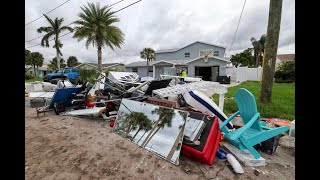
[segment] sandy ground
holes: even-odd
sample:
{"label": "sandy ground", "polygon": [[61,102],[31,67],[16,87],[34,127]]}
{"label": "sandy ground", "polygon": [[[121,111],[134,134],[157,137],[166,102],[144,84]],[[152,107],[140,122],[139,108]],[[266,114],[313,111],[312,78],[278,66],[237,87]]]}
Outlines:
{"label": "sandy ground", "polygon": [[53,111],[49,112],[44,116],[37,117],[35,108],[31,108],[28,99],[26,97],[25,106],[25,178],[34,180],[41,179],[47,180],[54,179],[76,180],[85,179],[155,179],[159,180],[184,179],[256,179],[277,179],[288,180],[295,179],[295,159],[293,154],[293,150],[279,146],[275,154],[271,156],[263,153],[260,154],[267,160],[267,166],[263,167],[257,167],[261,172],[256,174],[253,168],[243,166],[245,173],[241,175],[235,174],[227,161],[216,158],[213,166],[201,164],[180,154],[180,165],[176,166],[145,150],[117,135],[111,132],[112,129],[107,121],[99,121],[90,119],[70,117],[61,115],[57,116]]}

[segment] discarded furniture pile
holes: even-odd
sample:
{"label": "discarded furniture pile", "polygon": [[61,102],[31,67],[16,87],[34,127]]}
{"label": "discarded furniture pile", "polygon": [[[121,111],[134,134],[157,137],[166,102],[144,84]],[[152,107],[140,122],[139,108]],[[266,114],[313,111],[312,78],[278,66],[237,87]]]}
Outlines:
{"label": "discarded furniture pile", "polygon": [[[213,166],[215,156],[221,159],[227,159],[237,173],[244,173],[238,160],[246,166],[265,166],[265,161],[256,149],[261,143],[272,140],[289,130],[289,126],[270,127],[267,122],[261,121],[254,96],[248,90],[241,88],[236,92],[235,98],[239,110],[229,117],[223,113],[224,95],[227,91],[227,86],[216,82],[203,81],[198,78],[190,78],[180,82],[179,77],[173,77],[176,82],[172,83],[172,77],[162,75],[158,81],[151,78],[140,78],[136,73],[128,72],[116,72],[110,71],[107,78],[102,72],[93,85],[87,82],[77,86],[62,86],[46,90],[38,87],[37,91],[28,91],[31,102],[38,98],[43,99],[42,107],[37,107],[37,114],[53,110],[57,115],[61,114],[66,116],[91,117],[95,119],[108,120],[113,132],[141,147],[176,165],[179,164],[180,153],[195,160]],[[234,127],[231,121],[240,115],[243,121],[243,127]],[[219,94],[219,105],[216,105],[212,98],[213,93]],[[274,145],[273,147],[271,154],[275,152]]]}

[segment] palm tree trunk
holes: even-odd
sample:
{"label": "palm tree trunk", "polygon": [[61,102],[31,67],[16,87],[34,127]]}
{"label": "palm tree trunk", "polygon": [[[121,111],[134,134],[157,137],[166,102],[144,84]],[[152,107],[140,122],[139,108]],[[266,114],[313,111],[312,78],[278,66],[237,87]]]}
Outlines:
{"label": "palm tree trunk", "polygon": [[125,137],[127,137],[131,130],[131,126],[133,125],[129,125],[127,129]]}
{"label": "palm tree trunk", "polygon": [[141,145],[143,148],[145,144],[152,133],[157,127],[158,124],[160,120],[158,120],[155,124],[153,128],[152,128],[150,132],[147,136],[143,143]]}
{"label": "palm tree trunk", "polygon": [[35,77],[36,75],[36,70],[35,65],[33,65],[34,71]]}
{"label": "palm tree trunk", "polygon": [[147,61],[147,76],[149,76],[149,63],[148,59],[146,59]]}
{"label": "palm tree trunk", "polygon": [[146,133],[147,131],[144,132],[144,133],[137,142],[137,145],[138,143],[143,137]]}
{"label": "palm tree trunk", "polygon": [[263,66],[262,75],[261,88],[260,92],[260,96],[259,98],[261,103],[263,103],[267,104],[271,102],[272,90],[274,76],[277,51],[278,48],[279,36],[281,20],[282,4],[282,0],[270,0],[269,13],[269,17],[267,30],[266,43],[265,57]]}
{"label": "palm tree trunk", "polygon": [[101,72],[102,72],[102,50],[101,46],[98,46],[98,71]]}
{"label": "palm tree trunk", "polygon": [[144,145],[143,147],[147,147],[146,146],[157,132],[158,132],[161,127],[159,126],[157,129],[147,141]]}
{"label": "palm tree trunk", "polygon": [[141,129],[139,128],[137,132],[135,134],[131,140],[131,142],[132,142]]}
{"label": "palm tree trunk", "polygon": [[180,130],[179,135],[178,133],[177,139],[176,139],[174,144],[171,149],[166,159],[166,160],[170,161],[172,158],[174,154],[174,152],[175,152],[180,141],[183,136],[184,132],[184,129],[185,123]]}
{"label": "palm tree trunk", "polygon": [[258,52],[256,56],[256,67],[260,66],[259,65],[259,63],[260,59],[259,61],[260,57],[260,52]]}
{"label": "palm tree trunk", "polygon": [[58,49],[56,49],[56,53],[57,63],[57,68],[60,69],[60,58]]}

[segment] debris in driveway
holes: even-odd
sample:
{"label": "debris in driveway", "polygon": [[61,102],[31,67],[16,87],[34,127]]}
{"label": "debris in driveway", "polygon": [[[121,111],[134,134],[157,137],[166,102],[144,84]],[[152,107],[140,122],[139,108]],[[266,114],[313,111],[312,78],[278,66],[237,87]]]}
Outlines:
{"label": "debris in driveway", "polygon": [[[37,95],[51,99],[53,106],[59,102],[63,102],[66,108],[65,113],[60,113],[60,119],[62,114],[69,116],[86,117],[97,120],[107,120],[110,122],[105,122],[95,121],[95,123],[87,121],[87,124],[100,124],[102,128],[107,128],[108,132],[115,132],[135,144],[139,146],[176,165],[180,164],[179,163],[180,154],[182,153],[184,158],[193,159],[195,163],[202,162],[204,169],[219,169],[214,166],[208,167],[207,164],[211,165],[217,162],[214,158],[221,159],[226,164],[228,160],[236,173],[244,173],[244,168],[242,168],[232,151],[229,154],[218,145],[222,139],[218,119],[226,118],[222,109],[215,104],[212,106],[212,101],[204,92],[210,93],[206,88],[205,84],[217,87],[220,85],[210,82],[204,82],[186,83],[183,85],[176,85],[173,89],[169,84],[171,80],[165,79],[160,80],[144,79],[144,83],[135,77],[127,77],[123,76],[115,78],[113,82],[101,73],[94,84],[87,83],[73,91],[74,87],[68,88],[58,89],[54,92],[45,92],[39,91]],[[183,96],[184,93],[190,93],[190,91],[199,97],[212,107],[199,107],[193,104],[188,97]],[[263,159],[245,159],[242,163],[246,163],[252,166],[263,166]],[[66,119],[62,121],[58,130],[65,131],[61,125],[69,120],[73,119],[73,117],[62,117]],[[193,166],[186,168],[180,168],[188,174],[193,174]],[[124,156],[131,156],[128,149],[124,148],[120,150],[125,152]],[[117,150],[118,145],[114,147],[108,146],[108,151]],[[167,89],[163,92],[163,96],[160,95],[157,90],[162,88]],[[163,168],[163,172],[173,167],[168,163],[168,168]],[[219,175],[219,177],[225,172],[229,169],[222,169]],[[98,134],[103,135],[105,129],[100,129]],[[66,130],[78,127],[78,122],[75,122],[73,127]],[[93,134],[90,141],[96,141],[95,137]],[[107,143],[100,140],[96,145]],[[141,156],[136,156],[137,161],[142,160]],[[217,92],[216,88],[210,87],[212,91]],[[173,110],[173,118],[168,118]],[[145,116],[152,122],[147,122]],[[166,112],[161,115],[160,110]],[[115,153],[112,157],[117,158]],[[193,100],[197,100],[194,95]],[[66,125],[71,125],[69,121]],[[51,123],[50,121],[42,124]],[[204,98],[200,95],[202,95],[208,98]],[[255,176],[251,171],[251,175]]]}
{"label": "debris in driveway", "polygon": [[45,106],[45,99],[40,98],[36,98],[34,99],[30,99],[30,104],[32,108],[36,108]]}
{"label": "debris in driveway", "polygon": [[116,83],[134,83],[139,81],[139,75],[133,72],[123,72],[109,71],[108,75],[108,79]]}
{"label": "debris in driveway", "polygon": [[219,159],[225,159],[228,153],[224,150],[222,148],[218,148],[216,155]]}
{"label": "debris in driveway", "polygon": [[261,146],[260,144],[259,148],[261,151],[267,153],[265,154],[273,155],[275,153],[279,143],[279,140],[281,136],[281,134],[278,135],[273,137],[265,141],[261,142]]}
{"label": "debris in driveway", "polygon": [[73,116],[90,116],[97,117],[103,113],[106,109],[106,107],[93,107],[89,109],[84,109],[69,111],[65,113],[64,114],[64,115]]}
{"label": "debris in driveway", "polygon": [[233,169],[236,173],[243,174],[244,172],[244,170],[243,170],[241,165],[240,164],[232,154],[228,153],[226,157],[228,161],[231,165]]}
{"label": "debris in driveway", "polygon": [[291,123],[289,132],[289,136],[291,137],[295,137],[295,121],[294,119]]}
{"label": "debris in driveway", "polygon": [[256,176],[258,176],[263,172],[257,169],[253,168],[253,171]]}
{"label": "debris in driveway", "polygon": [[291,125],[291,121],[277,118],[271,118],[266,121],[268,123],[275,124],[277,126],[290,126]]}
{"label": "debris in driveway", "polygon": [[[219,107],[208,97],[203,93],[197,90],[192,90],[194,91],[187,91],[183,93],[183,96],[186,102],[191,106],[197,109],[203,113],[206,114],[213,116],[217,116],[219,119],[219,124],[227,119],[227,117]],[[233,129],[233,127],[232,123],[228,123],[227,126],[229,129]]]}
{"label": "debris in driveway", "polygon": [[227,142],[222,142],[223,146],[235,156],[243,165],[248,166],[265,166],[266,164],[266,160],[262,157],[261,157],[257,159],[246,149],[247,150],[242,150],[242,151],[237,148],[231,144]]}

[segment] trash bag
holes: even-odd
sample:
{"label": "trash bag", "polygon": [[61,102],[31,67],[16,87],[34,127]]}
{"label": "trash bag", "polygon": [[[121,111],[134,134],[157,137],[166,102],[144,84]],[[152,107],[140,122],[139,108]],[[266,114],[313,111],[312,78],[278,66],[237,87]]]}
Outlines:
{"label": "trash bag", "polygon": [[278,146],[279,141],[281,136],[281,134],[278,135],[265,141],[261,142],[260,147],[259,145],[259,149],[263,152],[267,154],[272,155],[275,153]]}

